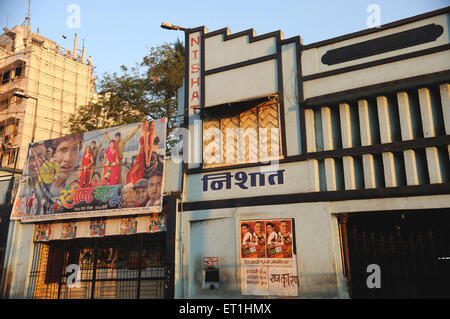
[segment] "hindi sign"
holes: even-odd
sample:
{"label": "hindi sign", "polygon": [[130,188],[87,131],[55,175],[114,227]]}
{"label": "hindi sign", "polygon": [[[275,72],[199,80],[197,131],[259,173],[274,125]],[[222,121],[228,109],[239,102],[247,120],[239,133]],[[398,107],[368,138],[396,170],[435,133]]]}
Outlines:
{"label": "hindi sign", "polygon": [[85,217],[93,217],[156,212],[160,212],[162,208],[164,165],[166,149],[166,135],[167,123],[166,119],[156,120],[76,134],[30,144],[22,178],[11,215],[11,219],[26,221],[35,221]]}
{"label": "hindi sign", "polygon": [[240,238],[241,256],[241,287],[243,295],[272,296],[298,296],[298,279],[296,261],[293,249],[294,240],[293,235],[293,223],[292,219],[281,219],[279,220],[249,220],[240,222],[241,232]]}

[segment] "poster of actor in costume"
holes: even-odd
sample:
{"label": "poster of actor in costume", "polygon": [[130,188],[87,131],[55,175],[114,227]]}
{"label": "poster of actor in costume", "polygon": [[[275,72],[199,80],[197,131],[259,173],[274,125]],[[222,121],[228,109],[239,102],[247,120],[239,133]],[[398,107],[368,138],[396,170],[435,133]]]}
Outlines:
{"label": "poster of actor in costume", "polygon": [[162,208],[164,165],[166,149],[166,137],[167,123],[166,119],[160,119],[65,136],[55,139],[29,144],[27,159],[11,215],[11,219],[40,220],[105,216],[154,212],[160,212]]}
{"label": "poster of actor in costume", "polygon": [[247,221],[245,222],[241,222],[241,258],[265,258],[266,256],[265,241],[266,243],[265,226],[265,221]]}
{"label": "poster of actor in costume", "polygon": [[292,228],[292,224],[291,220],[270,220],[266,222],[267,249],[267,258],[291,258],[293,254],[293,245]]}

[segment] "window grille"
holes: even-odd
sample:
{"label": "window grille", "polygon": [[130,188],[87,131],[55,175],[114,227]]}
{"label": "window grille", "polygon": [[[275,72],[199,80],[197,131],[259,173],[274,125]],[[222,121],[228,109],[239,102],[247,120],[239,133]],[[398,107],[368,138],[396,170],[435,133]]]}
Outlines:
{"label": "window grille", "polygon": [[280,158],[281,152],[281,143],[279,105],[277,99],[266,101],[237,113],[230,112],[224,115],[217,115],[213,114],[205,116],[203,123],[203,167],[216,167],[247,163],[267,161]]}
{"label": "window grille", "polygon": [[[45,299],[138,299],[142,298],[159,299],[166,297],[166,275],[167,271],[166,260],[166,232],[161,233],[103,237],[104,238],[80,239],[42,243],[36,243],[34,253],[28,293],[28,298]],[[68,265],[77,265],[79,272],[79,283],[75,286],[69,285],[77,283],[71,279],[72,271],[67,272]]]}

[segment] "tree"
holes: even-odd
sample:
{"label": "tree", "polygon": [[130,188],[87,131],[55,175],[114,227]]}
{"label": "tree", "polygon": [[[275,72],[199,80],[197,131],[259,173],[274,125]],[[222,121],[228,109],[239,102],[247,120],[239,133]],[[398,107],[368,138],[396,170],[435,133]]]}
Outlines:
{"label": "tree", "polygon": [[176,124],[177,102],[177,89],[182,86],[182,80],[184,76],[184,44],[178,39],[175,43],[167,44],[151,48],[149,54],[143,58],[142,62],[129,69],[125,66],[121,66],[122,75],[105,73],[97,85],[99,93],[98,98],[87,105],[79,107],[75,113],[69,117],[67,126],[72,133],[84,132],[109,127],[133,123],[141,121],[167,117],[169,130]]}

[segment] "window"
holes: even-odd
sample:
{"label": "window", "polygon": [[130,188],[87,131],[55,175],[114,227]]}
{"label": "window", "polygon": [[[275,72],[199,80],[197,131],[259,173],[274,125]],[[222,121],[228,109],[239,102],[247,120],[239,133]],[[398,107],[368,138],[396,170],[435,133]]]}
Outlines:
{"label": "window", "polygon": [[2,111],[8,109],[10,99],[8,98],[1,100],[0,103],[0,111]]}
{"label": "window", "polygon": [[8,83],[10,81],[11,71],[7,71],[3,73],[2,78],[2,85]]}
{"label": "window", "polygon": [[15,160],[18,152],[17,153],[17,148],[3,148],[6,145],[2,144],[2,148],[0,149],[2,151],[0,157],[2,161],[1,166],[2,167],[7,167],[15,164]]}
{"label": "window", "polygon": [[261,162],[270,160],[279,159],[281,154],[279,104],[277,98],[259,103],[250,102],[236,110],[231,109],[220,115],[216,113],[210,115],[206,115],[203,122],[203,167],[217,167],[237,164]]}
{"label": "window", "polygon": [[17,148],[13,148],[8,151],[8,165],[13,165],[15,162],[16,157],[17,153]]}
{"label": "window", "polygon": [[16,67],[15,70],[15,77],[20,77],[22,74],[22,66],[18,66],[20,67]]}

